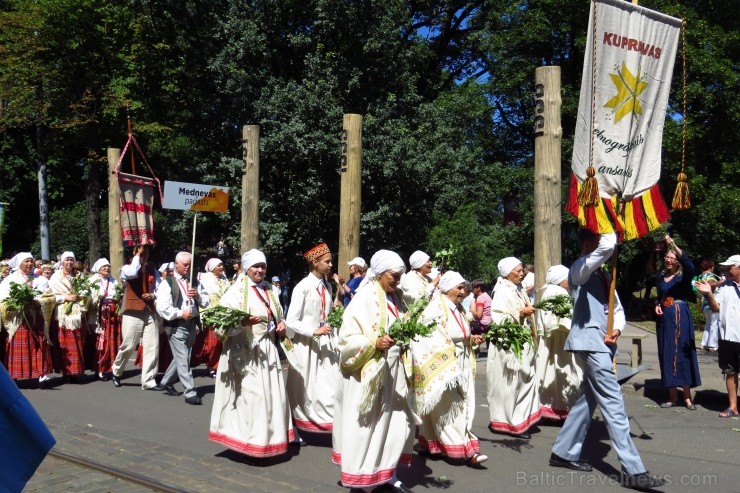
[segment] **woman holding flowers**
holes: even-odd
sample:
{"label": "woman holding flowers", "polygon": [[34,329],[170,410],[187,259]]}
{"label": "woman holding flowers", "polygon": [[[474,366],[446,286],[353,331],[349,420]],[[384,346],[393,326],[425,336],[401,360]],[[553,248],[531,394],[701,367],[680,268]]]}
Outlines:
{"label": "woman holding flowers", "polygon": [[[0,285],[0,312],[2,316],[2,324],[8,333],[4,356],[2,362],[13,379],[21,379],[38,378],[40,387],[46,387],[50,381],[48,374],[52,372],[52,359],[49,341],[49,325],[42,314],[42,304],[46,303],[46,308],[53,308],[53,298],[30,298],[37,294],[30,291],[33,278],[34,259],[30,252],[22,252],[10,259],[9,265],[12,271]],[[20,288],[29,292],[20,303],[26,305],[20,308],[10,291],[17,293]],[[52,316],[51,309],[46,314],[49,323]]]}
{"label": "woman holding flowers", "polygon": [[[570,332],[572,314],[558,314],[546,309],[538,309],[536,315],[538,334],[538,346],[535,367],[540,387],[540,400],[542,416],[555,421],[564,421],[578,397],[581,382],[583,378],[583,369],[573,353],[564,350],[565,342]],[[565,300],[566,309],[564,311],[572,312],[572,304],[570,300],[568,281],[569,269],[562,265],[556,265],[549,268],[546,275],[546,284],[539,289],[537,297],[543,304],[548,300]]]}
{"label": "woman holding flowers", "polygon": [[[202,298],[209,298],[209,306],[216,306],[225,292],[232,285],[224,273],[224,264],[219,258],[210,258],[205,265],[205,273],[200,275],[198,289]],[[206,364],[210,377],[215,377],[219,359],[222,349],[222,345],[214,331],[205,326],[196,336],[191,357],[191,367],[198,367],[202,362]]]}
{"label": "woman holding flowers", "polygon": [[[492,340],[487,363],[487,393],[490,418],[489,429],[496,433],[506,433],[519,438],[530,439],[529,428],[539,421],[541,414],[539,399],[539,387],[535,372],[535,351],[530,343],[525,343],[517,356],[514,352],[498,346],[494,349],[495,341]],[[492,326],[507,321],[529,327],[533,325],[532,316],[536,310],[530,304],[528,295],[523,290],[521,285],[524,275],[521,261],[514,257],[507,257],[498,262],[499,277],[493,293],[491,308]]]}
{"label": "woman holding flowers", "polygon": [[[331,433],[333,427],[335,394],[341,378],[336,336],[327,320],[332,307],[332,289],[325,279],[330,275],[332,267],[332,255],[326,243],[321,243],[303,254],[311,272],[296,285],[293,291],[286,321],[288,337],[292,339],[292,346],[285,347],[285,354],[290,364],[287,379],[287,389],[296,428],[308,432]],[[301,438],[296,438],[300,444],[304,443]]]}
{"label": "woman holding flowers", "polygon": [[51,278],[49,282],[49,288],[56,297],[57,341],[57,368],[69,381],[73,381],[79,375],[83,375],[85,371],[84,352],[87,335],[87,327],[86,314],[90,295],[89,288],[85,289],[79,281],[75,266],[76,259],[73,252],[63,252],[60,260],[61,268]]}
{"label": "woman holding flowers", "polygon": [[413,429],[415,421],[407,399],[410,379],[405,370],[402,357],[403,351],[388,334],[388,328],[406,312],[397,289],[406,266],[400,256],[388,250],[379,250],[372,258],[367,276],[346,309],[338,339],[343,376],[334,423],[332,461],[341,466],[341,483],[357,491],[369,491],[377,485],[386,483],[397,492],[404,493],[411,491],[396,478],[396,468],[398,464],[410,465],[414,434]]}
{"label": "woman holding flowers", "polygon": [[209,439],[236,451],[255,457],[268,457],[283,454],[288,451],[288,445],[295,438],[278,349],[279,339],[284,336],[286,328],[281,307],[278,301],[279,291],[264,281],[267,269],[265,254],[253,248],[241,257],[245,275],[229,288],[220,300],[218,305],[248,313],[249,317],[222,333],[223,347],[218,366],[210,426]]}
{"label": "woman holding flowers", "polygon": [[96,337],[96,355],[97,367],[96,371],[99,379],[106,381],[111,379],[112,365],[115,359],[122,340],[121,333],[121,319],[119,313],[122,292],[122,288],[116,279],[110,274],[111,266],[107,259],[101,257],[92,267],[93,274],[90,279],[93,286],[92,296],[88,319],[89,327],[95,329]]}
{"label": "woman holding flowers", "polygon": [[419,453],[441,454],[454,459],[464,459],[469,466],[476,467],[489,458],[480,453],[479,440],[471,431],[475,409],[475,357],[471,346],[482,343],[484,335],[471,335],[470,327],[461,304],[464,294],[464,279],[458,272],[448,271],[441,276],[439,288],[422,314],[422,322],[434,322],[436,330],[432,335],[411,343],[414,362],[414,382],[417,411],[423,418],[419,431]]}

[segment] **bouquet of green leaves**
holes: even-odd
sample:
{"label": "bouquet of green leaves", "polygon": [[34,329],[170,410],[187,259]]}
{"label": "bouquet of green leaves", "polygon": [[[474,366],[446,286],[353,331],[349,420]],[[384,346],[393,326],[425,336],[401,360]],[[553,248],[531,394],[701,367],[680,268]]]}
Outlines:
{"label": "bouquet of green leaves", "polygon": [[[86,300],[90,299],[93,290],[97,288],[99,284],[99,279],[94,279],[79,275],[75,277],[70,278],[71,289],[73,294]],[[67,315],[71,314],[73,306],[75,302],[67,301],[65,304],[65,314]]]}
{"label": "bouquet of green leaves", "polygon": [[545,299],[534,305],[534,308],[550,312],[559,318],[572,318],[572,309],[573,309],[571,296],[564,294],[560,294]]}
{"label": "bouquet of green leaves", "polygon": [[526,343],[533,344],[531,329],[516,322],[507,317],[501,324],[491,324],[485,334],[485,338],[502,350],[514,353],[518,360],[522,362],[522,354],[523,348]]}
{"label": "bouquet of green leaves", "polygon": [[115,285],[114,291],[112,299],[116,304],[116,314],[120,314],[122,303],[124,291],[124,282],[117,282]]}
{"label": "bouquet of green leaves", "polygon": [[35,296],[40,293],[27,284],[11,282],[10,287],[9,296],[4,301],[5,310],[8,312],[16,312],[20,313],[26,323],[29,327],[31,326],[26,317],[24,311],[25,307],[34,300]]}
{"label": "bouquet of green leaves", "polygon": [[333,307],[326,319],[326,324],[330,325],[333,331],[338,332],[342,324],[344,311],[344,307],[342,305],[338,305]]}
{"label": "bouquet of green leaves", "polygon": [[407,346],[413,340],[418,340],[418,338],[428,336],[434,332],[436,325],[434,321],[427,323],[423,323],[420,321],[422,313],[430,301],[424,297],[422,297],[408,307],[408,311],[393,322],[386,332],[395,342],[396,345],[403,346]]}
{"label": "bouquet of green leaves", "polygon": [[215,305],[205,309],[200,313],[200,317],[204,325],[211,328],[217,335],[222,342],[225,342],[229,332],[232,328],[240,326],[242,321],[250,317],[250,313],[241,310],[220,305]]}

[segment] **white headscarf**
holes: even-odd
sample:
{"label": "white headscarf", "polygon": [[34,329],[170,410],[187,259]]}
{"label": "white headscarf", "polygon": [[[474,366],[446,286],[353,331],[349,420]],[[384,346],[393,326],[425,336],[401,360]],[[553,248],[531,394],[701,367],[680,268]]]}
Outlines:
{"label": "white headscarf", "polygon": [[109,261],[105,258],[99,258],[93,265],[91,269],[92,274],[93,273],[98,273],[101,268],[105,266],[109,266],[111,265]]}
{"label": "white headscarf", "polygon": [[71,257],[72,259],[76,261],[76,259],[74,253],[70,251],[65,251],[60,257],[60,264],[66,259]]}
{"label": "white headscarf", "polygon": [[163,273],[167,270],[174,270],[174,263],[172,262],[168,262],[161,264],[161,265],[158,270],[161,273]]}
{"label": "white headscarf", "polygon": [[390,271],[403,273],[405,270],[405,264],[402,258],[395,252],[388,250],[380,250],[371,257],[370,266],[365,277],[358,287],[358,291],[363,286],[367,284],[372,280],[381,275],[385,272]]}
{"label": "white headscarf", "polygon": [[515,257],[506,257],[498,262],[499,275],[504,278],[508,276],[518,265],[522,263],[520,260]]}
{"label": "white headscarf", "polygon": [[18,270],[23,260],[30,258],[33,260],[33,255],[29,252],[21,252],[12,257],[8,263],[8,264],[12,271]]}
{"label": "white headscarf", "polygon": [[569,273],[569,269],[562,265],[554,265],[549,268],[546,274],[546,283],[548,284],[559,285],[563,280],[567,279]]}
{"label": "white headscarf", "polygon": [[252,266],[259,263],[266,263],[266,258],[263,252],[256,249],[251,249],[243,254],[241,259],[242,265],[242,269],[245,271]]}
{"label": "white headscarf", "polygon": [[442,276],[439,283],[439,288],[442,293],[447,293],[451,289],[466,281],[465,280],[462,275],[457,272],[453,271],[446,271]]}
{"label": "white headscarf", "polygon": [[207,262],[205,266],[205,271],[208,272],[212,272],[218,265],[224,263],[218,258],[212,258],[207,261]]}
{"label": "white headscarf", "polygon": [[[430,259],[429,255],[421,251],[417,250],[410,256],[409,261],[411,269],[419,269]],[[371,262],[372,265],[372,259]]]}

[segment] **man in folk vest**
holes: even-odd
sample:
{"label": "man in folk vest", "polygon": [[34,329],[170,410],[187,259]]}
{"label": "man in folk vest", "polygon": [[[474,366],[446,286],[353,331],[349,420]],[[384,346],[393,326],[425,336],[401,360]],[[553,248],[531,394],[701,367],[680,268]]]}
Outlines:
{"label": "man in folk vest", "polygon": [[173,385],[178,377],[184,388],[185,403],[199,406],[202,402],[196,391],[190,366],[190,358],[199,320],[198,308],[205,308],[208,304],[207,297],[201,298],[195,287],[189,285],[188,275],[191,267],[191,254],[187,252],[180,252],[176,255],[174,274],[161,283],[157,289],[156,298],[156,310],[164,320],[164,324],[168,329],[168,334],[173,360],[167,369],[161,381],[161,385],[168,394],[176,396],[184,394],[175,389]]}
{"label": "man in folk vest", "polygon": [[134,256],[130,264],[124,265],[121,270],[121,280],[124,281],[123,307],[121,325],[122,329],[122,342],[112,367],[112,379],[115,387],[120,387],[125,367],[131,356],[137,350],[140,339],[143,347],[141,382],[142,389],[160,391],[165,390],[154,381],[158,367],[159,341],[159,327],[157,321],[155,307],[155,288],[156,278],[154,270],[148,265],[149,245],[141,245],[134,248]]}

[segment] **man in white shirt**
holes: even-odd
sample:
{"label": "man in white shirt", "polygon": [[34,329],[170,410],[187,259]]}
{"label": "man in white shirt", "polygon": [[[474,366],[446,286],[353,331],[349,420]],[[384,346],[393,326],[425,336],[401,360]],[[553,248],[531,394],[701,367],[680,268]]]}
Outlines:
{"label": "man in white shirt", "polygon": [[740,255],[733,255],[726,261],[719,264],[727,269],[727,280],[717,288],[717,294],[712,293],[712,286],[707,282],[696,283],[697,290],[705,295],[711,310],[719,313],[718,363],[724,375],[728,393],[729,407],[718,415],[722,418],[738,417],[738,409],[737,395],[738,387],[738,374],[740,370]]}
{"label": "man in white shirt", "polygon": [[168,336],[173,356],[173,360],[167,369],[161,381],[161,385],[169,395],[182,395],[173,386],[177,377],[184,386],[185,403],[199,406],[202,402],[196,391],[190,366],[190,357],[197,330],[197,324],[199,320],[198,307],[205,308],[208,304],[208,297],[201,297],[195,287],[189,285],[188,275],[191,267],[191,254],[187,252],[179,252],[175,258],[174,274],[159,285],[156,294],[156,308],[165,325],[169,330]]}

